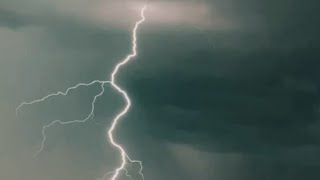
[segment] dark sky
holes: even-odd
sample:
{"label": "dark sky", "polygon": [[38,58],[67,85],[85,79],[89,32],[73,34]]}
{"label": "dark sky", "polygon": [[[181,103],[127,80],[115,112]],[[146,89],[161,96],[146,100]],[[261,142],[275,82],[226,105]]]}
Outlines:
{"label": "dark sky", "polygon": [[[277,1],[273,0],[213,0],[209,1],[175,0],[151,0],[146,14],[147,20],[138,32],[139,56],[121,70],[118,79],[119,84],[128,91],[133,103],[131,111],[121,122],[116,134],[117,140],[123,144],[131,156],[144,162],[145,179],[160,180],[296,180],[301,179],[320,180],[320,121],[319,117],[320,59],[320,24],[318,18],[320,14],[318,1],[284,0]],[[29,101],[57,91],[63,90],[80,82],[89,82],[93,80],[110,78],[110,73],[115,64],[130,51],[130,33],[135,21],[139,18],[139,11],[144,1],[86,0],[26,0],[22,2],[15,0],[1,0],[0,5],[0,119],[0,179],[7,180],[95,179],[119,164],[118,154],[105,140],[105,131],[114,116],[124,104],[120,96],[111,88],[106,85],[106,93],[96,104],[95,119],[85,124],[54,127],[47,131],[48,139],[44,151],[36,160],[32,156],[41,143],[41,127],[56,119],[67,120],[85,117],[90,109],[90,102],[99,87],[81,88],[67,97],[58,97],[37,105],[25,107],[20,112],[18,120],[15,116],[15,108],[21,101]],[[136,173],[137,166],[133,164],[129,169],[135,179],[140,180]]]}

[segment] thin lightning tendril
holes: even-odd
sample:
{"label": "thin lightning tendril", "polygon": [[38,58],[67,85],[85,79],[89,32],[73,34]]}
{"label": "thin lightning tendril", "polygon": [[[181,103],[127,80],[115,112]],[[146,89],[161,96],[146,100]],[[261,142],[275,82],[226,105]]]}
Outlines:
{"label": "thin lightning tendril", "polygon": [[30,102],[24,102],[19,105],[16,109],[16,114],[18,117],[18,111],[24,106],[42,102],[46,100],[55,96],[67,96],[69,92],[83,86],[89,87],[99,82],[102,91],[95,95],[91,103],[91,110],[89,114],[84,119],[68,121],[65,122],[60,120],[56,120],[47,125],[42,128],[42,140],[40,149],[35,153],[35,157],[36,156],[43,151],[45,143],[47,138],[45,133],[46,129],[51,127],[56,124],[65,125],[76,123],[86,123],[89,119],[94,117],[95,105],[97,99],[105,93],[104,85],[108,83],[119,93],[125,98],[126,104],[123,110],[119,113],[116,116],[112,121],[111,126],[107,132],[110,143],[118,150],[121,155],[121,164],[113,171],[107,173],[100,179],[102,180],[111,174],[113,174],[110,180],[115,180],[118,178],[121,171],[125,171],[126,176],[132,179],[131,175],[129,175],[127,168],[126,170],[127,160],[131,163],[138,163],[140,166],[139,173],[142,179],[144,180],[144,176],[142,172],[143,169],[142,162],[137,160],[132,160],[128,155],[123,147],[114,140],[113,132],[115,131],[118,122],[129,110],[131,106],[131,101],[125,90],[121,89],[116,83],[116,76],[120,68],[125,65],[133,58],[137,56],[137,31],[139,27],[146,19],[144,14],[147,7],[146,8],[146,4],[141,10],[140,15],[140,20],[136,22],[134,28],[132,32],[132,52],[124,59],[117,64],[111,74],[111,81],[107,81],[95,80],[89,83],[80,83],[74,86],[69,88],[65,91],[52,94],[46,96],[40,99],[35,100]]}

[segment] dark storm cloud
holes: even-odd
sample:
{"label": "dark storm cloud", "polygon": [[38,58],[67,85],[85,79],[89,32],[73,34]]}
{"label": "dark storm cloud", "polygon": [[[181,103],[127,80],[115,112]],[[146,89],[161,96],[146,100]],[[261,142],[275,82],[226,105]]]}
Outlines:
{"label": "dark storm cloud", "polygon": [[[128,70],[130,75],[127,81],[130,85],[130,89],[136,101],[145,107],[149,119],[142,122],[150,125],[154,136],[170,141],[193,143],[219,151],[248,152],[267,152],[269,148],[293,148],[308,145],[320,146],[319,137],[310,131],[310,127],[314,126],[319,119],[318,111],[319,107],[319,89],[320,85],[319,72],[319,36],[315,33],[319,23],[315,19],[319,13],[313,10],[316,2],[303,3],[299,1],[275,2],[259,2],[248,1],[240,7],[235,1],[235,10],[232,14],[241,16],[245,21],[250,20],[250,15],[256,15],[261,21],[263,29],[253,29],[207,34],[211,39],[213,48],[209,48],[207,42],[199,37],[198,32],[192,35],[180,33],[173,36],[158,35],[158,39],[150,37],[153,41],[159,42],[151,48],[147,45],[151,40],[146,37],[142,39],[142,48],[145,53],[141,58],[138,70]],[[155,62],[155,66],[149,65]]]}
{"label": "dark storm cloud", "polygon": [[30,22],[27,20],[20,16],[15,13],[5,9],[1,9],[0,7],[0,27],[3,26],[7,27],[14,28],[20,27],[28,24]]}
{"label": "dark storm cloud", "polygon": [[[319,101],[320,74],[319,51],[319,12],[315,9],[319,4],[315,1],[303,2],[298,0],[270,1],[253,1],[218,0],[208,1],[189,1],[154,1],[164,8],[174,4],[170,12],[160,8],[154,22],[147,21],[139,33],[139,57],[130,63],[121,73],[118,80],[121,85],[127,89],[132,99],[133,109],[119,127],[117,137],[132,154],[145,162],[145,174],[154,179],[201,179],[242,180],[271,179],[276,180],[319,179],[320,150]],[[16,98],[9,98],[8,93],[3,96],[18,103],[24,98],[29,99],[84,81],[106,77],[116,61],[127,53],[130,47],[128,30],[136,18],[137,11],[118,10],[119,7],[131,7],[130,2],[123,6],[111,1],[96,9],[101,1],[88,1],[81,3],[77,1],[23,1],[6,0],[0,3],[0,25],[12,28],[21,27],[31,24],[45,29],[23,29],[14,33],[5,31],[2,37],[7,38],[2,53],[8,62],[13,62],[12,58],[19,58],[8,69],[3,62],[2,81],[25,83],[8,88],[7,92],[19,92]],[[95,177],[101,164],[114,164],[117,156],[108,152],[105,158],[105,150],[98,145],[104,141],[104,128],[113,113],[106,110],[116,112],[121,103],[109,88],[108,97],[102,100],[93,122],[87,126],[53,129],[43,156],[45,163],[30,166],[35,168],[25,170],[32,160],[0,161],[10,163],[17,173],[6,172],[1,174],[28,174],[24,179],[41,179],[48,177],[48,172],[54,178],[83,179]],[[39,117],[30,119],[38,120],[36,125],[23,121],[27,126],[23,128],[33,132],[37,143],[40,138],[40,127],[45,120],[50,121],[46,112],[34,107]],[[76,113],[69,112],[74,115],[82,115],[87,108],[83,104],[90,105],[87,95],[86,99],[71,100]],[[61,149],[65,148],[71,152],[55,152],[53,145],[58,138],[66,142]],[[67,108],[58,113],[52,114],[65,118],[72,116],[66,113],[71,108]],[[58,169],[51,171],[48,164],[59,158]],[[3,130],[1,138],[18,134],[15,129],[9,135]],[[170,19],[170,15],[180,15],[187,12],[186,17]],[[24,144],[14,148],[25,151]],[[210,13],[203,20],[202,11]],[[75,162],[80,162],[86,166],[74,166]],[[44,172],[38,175],[39,165]],[[230,28],[221,28],[221,26],[231,24]],[[8,80],[4,77],[14,77],[16,80]],[[70,167],[77,169],[69,174]],[[164,24],[152,29],[159,22]],[[88,170],[89,165],[91,173],[84,175]],[[61,175],[61,168],[67,173]],[[70,164],[60,165],[69,160]],[[26,164],[20,167],[13,164]],[[10,40],[11,46],[5,46]],[[35,150],[29,147],[30,153]],[[92,94],[90,90],[84,94]],[[80,106],[78,111],[75,104]],[[53,153],[49,158],[44,158]]]}
{"label": "dark storm cloud", "polygon": [[[217,138],[217,140],[243,150],[256,150],[256,147],[248,146],[251,143],[258,146],[264,143],[279,146],[297,146],[307,144],[316,144],[320,146],[318,137],[314,137],[309,134],[307,127],[318,119],[317,115],[319,102],[319,82],[315,79],[319,75],[317,70],[320,66],[316,60],[306,62],[302,62],[303,66],[293,60],[292,56],[283,57],[279,58],[276,54],[270,56],[282,62],[268,62],[271,69],[265,72],[264,68],[253,62],[248,62],[252,67],[246,67],[251,69],[242,69],[241,73],[245,76],[228,77],[222,78],[195,76],[191,77],[178,71],[168,72],[157,77],[152,76],[148,78],[130,81],[134,84],[131,92],[136,96],[136,101],[142,102],[148,112],[155,112],[149,116],[149,118],[156,117],[155,129],[159,123],[164,128],[172,129],[173,135],[159,132],[158,136],[167,135],[164,137],[175,137],[174,133],[177,128],[186,132],[204,134],[211,140]],[[254,56],[260,60],[267,55],[266,54],[259,56]],[[290,61],[283,62],[282,58],[290,59]],[[155,95],[155,90],[160,89]],[[246,55],[245,58],[251,58]],[[237,148],[232,149],[236,151]]]}
{"label": "dark storm cloud", "polygon": [[[230,161],[226,160],[217,167],[212,166],[213,170],[218,169],[214,175],[199,179],[272,179],[277,180],[306,178],[315,180],[319,178],[320,159],[319,112],[320,64],[319,45],[320,39],[318,33],[320,26],[316,20],[320,12],[313,9],[319,4],[315,1],[306,3],[299,1],[267,1],[263,2],[249,1],[243,2],[225,1],[219,6],[232,17],[246,24],[254,23],[241,29],[228,31],[189,31],[182,27],[173,35],[166,32],[141,37],[141,53],[138,64],[133,63],[127,73],[122,75],[122,81],[131,94],[136,106],[140,106],[143,112],[133,110],[132,114],[136,114],[135,122],[126,121],[127,127],[144,129],[145,133],[162,142],[166,142],[186,144],[206,152],[226,154],[239,153],[241,167],[233,169],[234,159]],[[183,158],[188,159],[195,154],[191,153]],[[218,162],[216,158],[206,157],[214,162]],[[145,125],[139,127],[136,123]]]}

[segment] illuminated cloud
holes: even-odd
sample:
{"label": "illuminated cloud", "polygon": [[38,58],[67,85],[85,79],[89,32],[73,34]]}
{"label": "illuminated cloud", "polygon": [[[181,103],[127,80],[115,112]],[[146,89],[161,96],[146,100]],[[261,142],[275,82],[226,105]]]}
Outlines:
{"label": "illuminated cloud", "polygon": [[[3,8],[11,19],[15,19],[15,23],[26,24],[26,23],[35,24],[46,24],[64,22],[69,19],[72,21],[77,21],[109,28],[122,28],[129,29],[139,13],[139,10],[145,2],[144,0],[133,1],[129,0],[123,1],[108,0],[104,1],[100,0],[89,1],[65,0],[47,0],[45,1],[29,0],[21,2],[14,0],[0,3]],[[173,27],[179,25],[181,25],[203,29],[228,29],[236,27],[236,23],[229,19],[220,11],[204,1],[179,1],[149,1],[149,11],[145,14],[149,17],[148,24],[149,27]]]}

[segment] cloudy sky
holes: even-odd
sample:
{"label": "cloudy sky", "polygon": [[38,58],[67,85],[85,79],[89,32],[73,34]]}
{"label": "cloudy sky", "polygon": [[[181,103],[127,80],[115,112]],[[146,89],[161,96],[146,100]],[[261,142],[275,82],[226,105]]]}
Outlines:
{"label": "cloudy sky", "polygon": [[[146,16],[147,20],[141,27],[138,34],[139,56],[119,72],[118,83],[129,92],[133,106],[130,112],[119,125],[116,132],[116,139],[125,146],[130,156],[143,161],[145,178],[151,180],[296,180],[301,179],[320,180],[320,96],[320,42],[319,3],[315,0],[261,0],[149,0]],[[46,132],[48,137],[44,150],[37,158],[32,157],[42,144],[41,127],[57,119],[65,121],[82,118],[88,114],[93,96],[99,91],[99,87],[80,88],[66,97],[57,97],[32,106],[25,106],[16,118],[15,109],[22,101],[29,101],[67,88],[81,82],[89,82],[95,79],[109,79],[113,66],[131,50],[130,34],[144,1],[137,0],[0,0],[0,180],[7,180],[94,180],[111,170],[119,164],[119,153],[108,144],[105,133],[112,119],[124,104],[122,97],[106,84],[106,92],[96,105],[95,118],[87,123],[53,127]],[[130,174],[137,180],[141,180],[137,173],[138,165],[132,163],[128,169]],[[129,179],[122,175],[119,180]]]}

